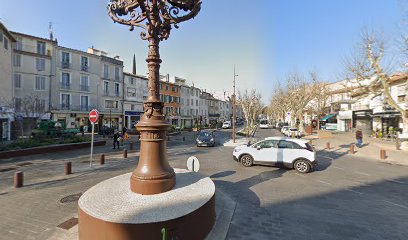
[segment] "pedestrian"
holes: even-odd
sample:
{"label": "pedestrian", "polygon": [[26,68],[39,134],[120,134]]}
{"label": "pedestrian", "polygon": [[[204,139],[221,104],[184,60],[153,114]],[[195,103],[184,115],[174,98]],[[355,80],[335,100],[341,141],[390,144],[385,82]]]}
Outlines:
{"label": "pedestrian", "polygon": [[363,133],[361,129],[358,129],[356,132],[356,138],[357,142],[356,146],[360,148],[362,146],[363,140]]}
{"label": "pedestrian", "polygon": [[115,134],[114,132],[113,139],[113,149],[116,149],[116,144],[118,149],[120,148],[119,143],[119,139],[120,137],[118,132],[116,132]]}
{"label": "pedestrian", "polygon": [[84,136],[84,127],[82,124],[80,127],[80,131],[83,138]]}

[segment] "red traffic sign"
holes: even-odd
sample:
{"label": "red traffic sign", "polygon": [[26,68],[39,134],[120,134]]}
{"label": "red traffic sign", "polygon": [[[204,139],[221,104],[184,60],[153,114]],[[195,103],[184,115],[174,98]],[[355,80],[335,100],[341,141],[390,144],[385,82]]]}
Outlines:
{"label": "red traffic sign", "polygon": [[94,123],[98,121],[99,114],[97,110],[95,109],[94,109],[90,111],[89,116],[89,120],[92,122],[90,123]]}

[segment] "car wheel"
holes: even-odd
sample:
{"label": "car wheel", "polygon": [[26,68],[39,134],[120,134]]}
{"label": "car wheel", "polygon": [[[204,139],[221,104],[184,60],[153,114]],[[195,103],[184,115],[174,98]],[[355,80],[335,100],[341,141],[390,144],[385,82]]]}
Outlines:
{"label": "car wheel", "polygon": [[308,173],[310,171],[311,167],[309,163],[304,159],[299,159],[301,160],[297,160],[294,164],[294,169],[300,173]]}
{"label": "car wheel", "polygon": [[249,155],[243,155],[240,159],[243,166],[248,167],[252,166],[253,164],[253,158]]}

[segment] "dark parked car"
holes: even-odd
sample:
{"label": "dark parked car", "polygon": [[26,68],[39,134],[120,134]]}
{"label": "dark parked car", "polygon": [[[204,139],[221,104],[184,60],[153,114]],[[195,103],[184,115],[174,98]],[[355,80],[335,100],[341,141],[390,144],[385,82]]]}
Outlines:
{"label": "dark parked car", "polygon": [[215,135],[213,131],[200,131],[196,139],[196,143],[197,147],[200,146],[210,146],[214,147],[215,145]]}

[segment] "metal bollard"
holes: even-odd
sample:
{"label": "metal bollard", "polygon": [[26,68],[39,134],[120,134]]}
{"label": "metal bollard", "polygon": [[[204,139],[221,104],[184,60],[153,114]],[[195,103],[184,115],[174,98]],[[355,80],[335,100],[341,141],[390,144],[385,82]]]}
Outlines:
{"label": "metal bollard", "polygon": [[70,162],[66,162],[65,165],[65,175],[73,174],[72,173],[72,163]]}
{"label": "metal bollard", "polygon": [[133,150],[133,142],[130,142],[129,145],[129,149],[132,150]]}
{"label": "metal bollard", "polygon": [[124,149],[123,153],[123,157],[126,158],[127,158],[127,149]]}
{"label": "metal bollard", "polygon": [[326,142],[326,149],[329,150],[330,148],[330,142]]}
{"label": "metal bollard", "polygon": [[354,148],[354,144],[350,144],[350,148],[349,152],[350,154],[354,154],[355,153]]}
{"label": "metal bollard", "polygon": [[14,186],[15,188],[19,188],[23,186],[23,172],[19,171],[17,172],[15,172],[14,175]]}
{"label": "metal bollard", "polygon": [[380,152],[380,158],[381,160],[385,160],[386,158],[386,151],[383,149],[381,149]]}
{"label": "metal bollard", "polygon": [[103,154],[101,154],[100,159],[100,164],[103,165],[105,164],[105,155]]}

